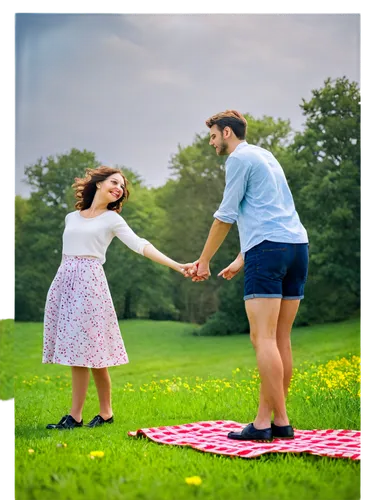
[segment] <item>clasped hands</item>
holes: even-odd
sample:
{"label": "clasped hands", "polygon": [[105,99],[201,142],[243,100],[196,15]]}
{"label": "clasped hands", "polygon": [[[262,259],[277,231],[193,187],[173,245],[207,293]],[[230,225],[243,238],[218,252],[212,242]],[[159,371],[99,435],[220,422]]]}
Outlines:
{"label": "clasped hands", "polygon": [[[187,278],[191,278],[193,282],[206,281],[211,275],[209,265],[209,261],[201,258],[192,263],[186,264],[182,266],[182,274]],[[221,271],[218,275],[219,277],[222,276],[225,280],[230,280],[243,268],[244,262],[241,254],[239,254],[235,260],[228,266]]]}

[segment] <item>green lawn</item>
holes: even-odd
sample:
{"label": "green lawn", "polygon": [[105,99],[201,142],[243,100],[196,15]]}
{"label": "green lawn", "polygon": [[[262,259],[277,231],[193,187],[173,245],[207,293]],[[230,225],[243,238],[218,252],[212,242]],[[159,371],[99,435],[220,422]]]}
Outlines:
{"label": "green lawn", "polygon": [[10,319],[5,320],[0,320],[0,399],[6,400],[13,398],[14,394],[13,365],[13,352],[14,320]]}
{"label": "green lawn", "polygon": [[[259,378],[255,370],[255,357],[247,335],[223,337],[200,337],[191,335],[191,326],[173,322],[124,321],[120,324],[130,361],[128,365],[111,368],[115,425],[94,429],[76,429],[72,431],[47,431],[44,425],[56,421],[70,409],[70,367],[41,364],[42,325],[34,323],[15,323],[16,475],[16,500],[29,499],[125,499],[178,500],[198,498],[207,499],[353,500],[360,498],[360,463],[344,459],[332,459],[308,455],[274,454],[252,459],[231,458],[202,453],[188,448],[159,445],[144,439],[135,439],[127,436],[127,431],[145,427],[221,419],[249,422],[255,417]],[[356,358],[360,353],[359,319],[342,323],[295,329],[293,335],[295,370],[288,407],[291,424],[300,429],[323,428],[360,428],[358,365]],[[86,422],[98,413],[95,389],[92,381],[83,417]],[[186,484],[185,477],[198,476],[203,480],[199,487]],[[89,458],[90,451],[104,451],[104,458]]]}

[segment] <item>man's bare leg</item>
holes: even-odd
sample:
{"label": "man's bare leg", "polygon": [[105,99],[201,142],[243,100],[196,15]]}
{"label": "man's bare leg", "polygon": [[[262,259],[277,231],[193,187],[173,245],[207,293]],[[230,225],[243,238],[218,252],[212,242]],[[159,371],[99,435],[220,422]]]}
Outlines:
{"label": "man's bare leg", "polygon": [[[289,423],[286,411],[283,385],[284,373],[282,359],[277,345],[276,334],[281,303],[281,299],[277,298],[256,298],[246,300],[245,304],[250,326],[250,337],[255,349],[258,367],[261,379],[264,399],[268,407],[273,408],[278,421],[280,425],[288,425]],[[253,423],[256,429],[262,429],[269,428],[271,424],[271,416],[268,412],[268,415],[261,415],[257,416]]]}
{"label": "man's bare leg", "polygon": [[[277,346],[279,350],[283,365],[284,376],[283,381],[284,397],[287,398],[289,386],[292,376],[292,368],[293,370],[291,341],[290,336],[293,324],[300,304],[300,300],[282,300],[281,302],[276,333]],[[260,401],[257,417],[261,422],[272,418],[272,409],[264,397],[264,390],[261,383],[260,396]],[[282,425],[276,418],[274,422],[277,425]]]}

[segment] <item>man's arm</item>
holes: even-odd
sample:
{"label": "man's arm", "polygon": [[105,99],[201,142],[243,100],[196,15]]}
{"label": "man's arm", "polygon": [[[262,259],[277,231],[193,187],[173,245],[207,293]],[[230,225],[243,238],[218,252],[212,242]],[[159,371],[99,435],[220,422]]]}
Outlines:
{"label": "man's arm", "polygon": [[244,196],[247,186],[248,170],[244,164],[236,157],[232,157],[227,160],[226,169],[226,184],[224,192],[223,199],[219,208],[214,214],[215,220],[212,225],[205,245],[200,257],[196,263],[195,270],[197,279],[193,280],[198,281],[208,278],[210,274],[209,267],[209,263],[225,239],[232,225],[237,222],[239,209],[240,204]]}
{"label": "man's arm", "polygon": [[207,239],[199,260],[209,262],[218,250],[228,234],[233,224],[224,222],[218,219],[215,219],[212,225]]}

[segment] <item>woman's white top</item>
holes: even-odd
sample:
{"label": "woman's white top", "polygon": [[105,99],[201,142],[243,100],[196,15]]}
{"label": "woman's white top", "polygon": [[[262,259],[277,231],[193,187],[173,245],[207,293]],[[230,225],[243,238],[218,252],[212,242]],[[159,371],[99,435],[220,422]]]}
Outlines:
{"label": "woman's white top", "polygon": [[62,254],[72,256],[92,256],[98,258],[102,264],[104,264],[106,251],[114,236],[116,236],[133,251],[143,255],[145,246],[150,243],[146,239],[138,237],[125,221],[118,213],[109,210],[93,218],[84,218],[78,210],[67,214],[65,221],[65,229],[63,235],[63,247]]}

